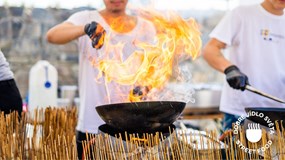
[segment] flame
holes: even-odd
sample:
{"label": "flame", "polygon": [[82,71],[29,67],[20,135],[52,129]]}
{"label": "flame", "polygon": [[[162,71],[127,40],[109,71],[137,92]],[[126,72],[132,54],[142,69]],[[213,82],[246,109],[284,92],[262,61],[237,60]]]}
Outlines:
{"label": "flame", "polygon": [[[199,31],[197,23],[193,19],[185,20],[177,14],[173,12],[169,12],[168,17],[163,16],[161,13],[150,10],[139,10],[138,15],[152,22],[156,30],[155,44],[150,44],[142,42],[134,42],[139,49],[134,52],[124,61],[119,57],[111,59],[104,59],[100,60],[97,66],[104,75],[107,82],[114,81],[122,85],[141,86],[147,86],[150,90],[154,88],[161,89],[168,81],[172,74],[173,70],[181,59],[186,59],[192,57],[192,60],[196,58],[200,52],[201,46],[202,45]],[[129,95],[129,101],[141,101],[142,97],[140,96],[134,96],[132,90]],[[107,42],[105,47],[123,47],[123,41],[115,46],[110,46]],[[116,27],[112,27],[123,31],[124,27],[119,25]],[[113,24],[121,24],[117,22]],[[106,36],[107,39],[111,37]],[[99,77],[103,75],[100,73]]]}
{"label": "flame", "polygon": [[106,19],[106,21],[108,21],[110,25],[111,29],[119,33],[125,33],[131,31],[136,25],[136,21],[132,20],[132,18],[119,16],[114,18],[112,17],[105,17]]}

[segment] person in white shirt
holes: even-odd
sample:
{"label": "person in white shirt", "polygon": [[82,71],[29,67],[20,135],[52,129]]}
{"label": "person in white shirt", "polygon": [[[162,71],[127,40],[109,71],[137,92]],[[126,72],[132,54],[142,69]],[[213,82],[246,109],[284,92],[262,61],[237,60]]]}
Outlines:
{"label": "person in white shirt", "polygon": [[[211,38],[205,46],[203,50],[203,57],[212,67],[221,72],[225,73],[227,82],[223,88],[220,106],[220,110],[225,113],[223,123],[223,130],[232,129],[232,123],[236,122],[240,115],[246,115],[245,107],[264,107],[285,108],[285,105],[252,93],[245,90],[246,85],[251,85],[265,92],[285,100],[285,52],[285,17],[284,12],[285,4],[285,0],[265,0],[260,4],[245,6],[240,6],[228,13],[215,28],[210,35]],[[222,49],[228,49],[229,55],[225,58],[222,53]]]}
{"label": "person in white shirt", "polygon": [[9,64],[6,59],[3,53],[0,48],[0,112],[4,112],[4,114],[8,114],[14,111],[17,111],[19,116],[21,116],[22,110],[22,99],[16,83],[14,79],[14,75],[10,68]]}
{"label": "person in white shirt", "polygon": [[[64,44],[73,40],[78,40],[79,54],[79,85],[80,103],[79,118],[77,126],[77,142],[81,141],[85,139],[85,133],[98,133],[98,127],[104,123],[96,111],[94,107],[109,103],[120,103],[128,97],[122,97],[123,94],[127,96],[130,90],[130,86],[121,86],[115,83],[108,83],[109,92],[108,94],[105,87],[104,76],[100,79],[95,80],[98,73],[98,69],[93,67],[90,61],[90,56],[94,60],[100,56],[107,54],[117,55],[115,54],[121,50],[120,46],[114,48],[119,42],[123,42],[124,46],[122,50],[124,60],[134,52],[138,48],[134,42],[153,42],[156,31],[152,23],[139,17],[133,16],[126,14],[126,6],[129,0],[104,0],[105,6],[106,8],[100,11],[95,10],[78,12],[72,15],[64,22],[55,26],[48,31],[46,36],[48,41],[55,44]],[[82,150],[80,142],[78,147],[78,155],[81,156]],[[106,33],[109,37],[108,41],[103,39]],[[120,88],[119,92],[114,89],[116,88]],[[113,47],[108,47],[110,43]],[[110,95],[110,99],[108,100],[108,95]],[[95,82],[100,80],[100,83]],[[92,44],[90,41],[91,38]]]}

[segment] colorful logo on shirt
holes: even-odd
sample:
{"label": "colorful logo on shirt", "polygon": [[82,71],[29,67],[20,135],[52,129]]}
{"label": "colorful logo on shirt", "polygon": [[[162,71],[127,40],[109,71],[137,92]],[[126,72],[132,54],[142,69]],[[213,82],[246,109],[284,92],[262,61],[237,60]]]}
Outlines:
{"label": "colorful logo on shirt", "polygon": [[265,41],[269,41],[278,43],[282,40],[285,39],[285,37],[282,35],[278,33],[274,33],[271,31],[267,29],[261,29],[260,33],[262,37]]}

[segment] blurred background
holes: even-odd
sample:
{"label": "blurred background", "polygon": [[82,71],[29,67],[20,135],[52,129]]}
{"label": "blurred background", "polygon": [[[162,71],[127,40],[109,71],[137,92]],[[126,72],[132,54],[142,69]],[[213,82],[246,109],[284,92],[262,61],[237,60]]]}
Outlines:
{"label": "blurred background", "polygon": [[[104,5],[102,0],[82,0],[78,1],[62,0],[0,0],[0,47],[7,59],[14,74],[23,99],[28,95],[29,76],[29,72],[32,66],[39,60],[47,60],[58,70],[58,83],[59,93],[61,86],[77,86],[78,64],[78,54],[75,41],[65,45],[53,45],[48,43],[45,39],[45,34],[49,28],[65,20],[73,13],[81,10],[102,9]],[[142,7],[151,6],[160,11],[169,10],[173,10],[179,13],[184,19],[193,18],[199,23],[202,36],[203,45],[207,42],[209,33],[224,15],[228,11],[239,5],[246,5],[259,2],[262,0],[198,0],[176,0],[175,3],[171,0],[129,0],[129,5],[135,7]],[[224,76],[210,68],[201,57],[194,61],[187,61],[183,63],[191,72],[192,84],[215,84],[222,85]]]}

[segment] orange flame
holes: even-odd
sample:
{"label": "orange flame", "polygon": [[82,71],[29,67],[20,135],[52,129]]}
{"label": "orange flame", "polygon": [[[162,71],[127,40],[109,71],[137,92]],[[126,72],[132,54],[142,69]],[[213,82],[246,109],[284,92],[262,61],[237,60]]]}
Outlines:
{"label": "orange flame", "polygon": [[[124,61],[114,59],[100,60],[98,67],[101,72],[104,73],[107,82],[114,81],[122,85],[142,86],[146,86],[150,89],[154,88],[159,89],[165,85],[172,74],[173,68],[178,64],[179,60],[189,58],[195,59],[200,52],[201,46],[202,45],[199,31],[196,22],[192,19],[187,21],[174,12],[170,13],[167,18],[159,13],[154,11],[146,10],[139,10],[138,15],[150,21],[154,24],[157,33],[155,38],[157,43],[153,44],[149,44],[141,42],[136,43],[137,46],[142,49],[136,51]],[[142,97],[134,96],[132,92],[130,92],[129,101],[140,101]],[[123,42],[116,47],[123,45]]]}

